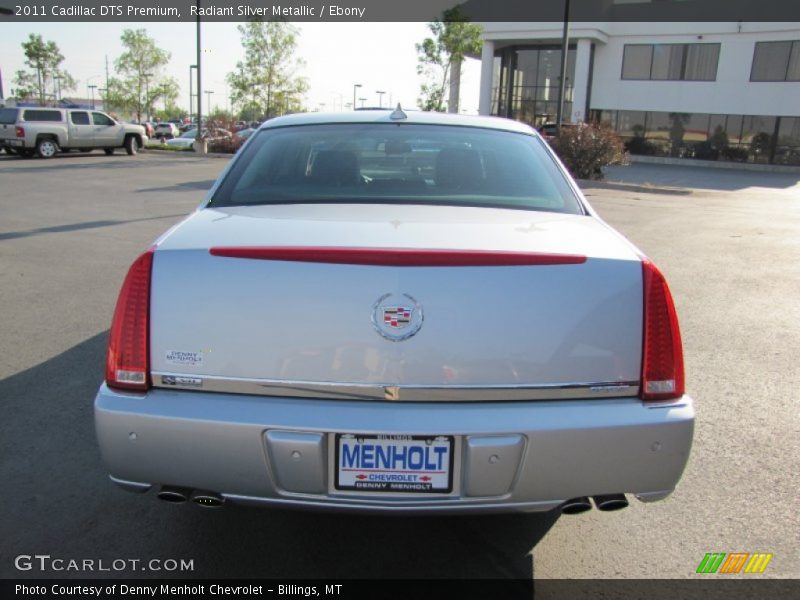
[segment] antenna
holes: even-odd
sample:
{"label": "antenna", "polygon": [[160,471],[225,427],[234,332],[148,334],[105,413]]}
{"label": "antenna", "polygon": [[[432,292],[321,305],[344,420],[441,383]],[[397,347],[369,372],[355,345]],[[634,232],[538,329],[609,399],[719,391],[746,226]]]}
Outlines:
{"label": "antenna", "polygon": [[402,110],[400,102],[398,102],[396,109],[391,113],[390,118],[392,120],[404,120],[408,118],[406,113]]}

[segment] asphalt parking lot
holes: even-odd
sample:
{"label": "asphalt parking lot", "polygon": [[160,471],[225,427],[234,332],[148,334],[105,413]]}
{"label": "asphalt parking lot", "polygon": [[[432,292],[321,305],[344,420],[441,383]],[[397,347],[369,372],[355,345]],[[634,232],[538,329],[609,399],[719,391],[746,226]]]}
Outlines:
{"label": "asphalt parking lot", "polygon": [[680,487],[667,501],[645,505],[634,500],[626,511],[559,517],[553,514],[447,518],[361,517],[231,507],[217,512],[162,503],[152,497],[129,495],[108,483],[94,440],[92,400],[103,375],[106,336],[119,286],[130,262],[156,237],[194,208],[227,160],[148,153],[135,156],[94,154],[61,156],[47,161],[0,156],[0,469],[4,502],[0,515],[0,577],[87,576],[81,573],[17,572],[13,557],[22,554],[47,554],[68,559],[160,558],[194,559],[192,573],[95,573],[99,575],[218,577],[407,577],[690,578],[706,552],[769,552],[775,555],[763,577],[800,578],[797,493],[800,488],[800,370],[797,366],[800,345],[800,176],[643,166],[612,169],[611,179],[625,182],[586,186],[587,196],[603,217],[651,256],[667,275],[678,307],[686,356],[687,390],[696,400],[697,424],[692,455]]}

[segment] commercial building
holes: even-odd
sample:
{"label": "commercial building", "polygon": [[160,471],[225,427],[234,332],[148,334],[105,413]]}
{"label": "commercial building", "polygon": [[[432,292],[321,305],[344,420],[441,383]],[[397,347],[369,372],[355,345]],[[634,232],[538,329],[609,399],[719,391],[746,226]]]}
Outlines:
{"label": "commercial building", "polygon": [[[623,136],[631,153],[640,154],[800,165],[800,22],[573,22],[570,29],[564,115],[566,120],[605,122]],[[506,116],[538,126],[556,119],[560,77],[562,23],[554,22],[484,22],[479,113]]]}

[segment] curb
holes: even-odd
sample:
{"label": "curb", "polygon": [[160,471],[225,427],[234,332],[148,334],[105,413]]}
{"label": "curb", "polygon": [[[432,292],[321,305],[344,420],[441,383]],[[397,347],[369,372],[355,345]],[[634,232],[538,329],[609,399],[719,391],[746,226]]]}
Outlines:
{"label": "curb", "polygon": [[650,184],[634,184],[621,182],[578,179],[576,181],[582,190],[594,188],[597,189],[607,189],[632,192],[658,194],[682,196],[694,195],[694,190],[687,188],[664,186],[658,186]]}
{"label": "curb", "polygon": [[678,166],[692,168],[708,168],[732,170],[747,172],[758,172],[788,174],[800,174],[800,166],[740,162],[720,160],[720,161],[667,157],[659,157],[636,155],[630,154],[630,163]]}
{"label": "curb", "polygon": [[200,158],[206,157],[215,158],[232,158],[235,154],[221,153],[215,153],[199,154],[193,151],[173,151],[163,150],[159,148],[146,147],[142,150],[147,153],[155,153],[165,155]]}

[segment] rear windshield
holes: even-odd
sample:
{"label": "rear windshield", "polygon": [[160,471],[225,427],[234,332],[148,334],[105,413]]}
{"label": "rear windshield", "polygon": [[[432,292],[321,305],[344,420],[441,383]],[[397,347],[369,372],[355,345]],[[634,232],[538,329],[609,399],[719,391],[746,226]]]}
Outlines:
{"label": "rear windshield", "polygon": [[284,127],[259,131],[235,163],[212,198],[210,206],[224,206],[299,203],[345,203],[459,205],[553,211],[582,214],[581,207],[563,175],[543,147],[543,142],[532,135],[472,127],[404,124],[333,124]]}
{"label": "rear windshield", "polygon": [[24,121],[35,121],[58,122],[62,121],[62,113],[57,110],[24,110]]}
{"label": "rear windshield", "polygon": [[0,110],[0,124],[4,124],[6,125],[15,123],[17,118],[17,109],[13,108],[4,108]]}

